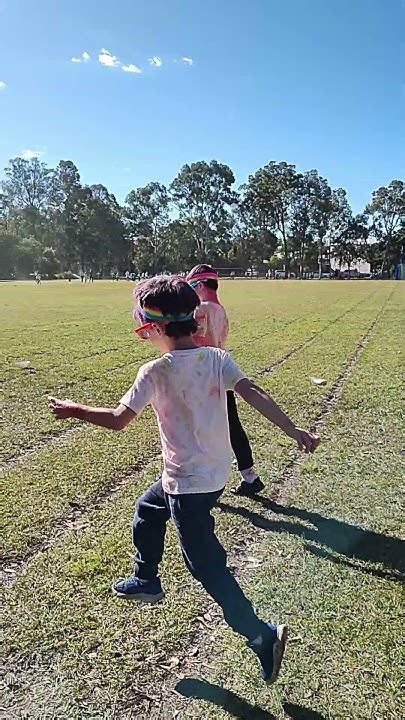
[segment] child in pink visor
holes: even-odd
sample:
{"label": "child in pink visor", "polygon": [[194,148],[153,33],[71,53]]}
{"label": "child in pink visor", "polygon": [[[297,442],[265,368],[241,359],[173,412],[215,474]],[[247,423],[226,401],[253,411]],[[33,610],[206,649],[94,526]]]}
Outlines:
{"label": "child in pink visor", "polygon": [[[187,274],[187,281],[195,290],[200,300],[200,304],[196,309],[194,316],[198,324],[198,329],[194,336],[194,340],[198,346],[209,346],[224,349],[229,333],[229,323],[226,311],[219,301],[217,294],[218,288],[218,274],[210,265],[201,264],[196,266]],[[239,418],[234,391],[227,391],[227,402],[229,429],[231,445],[236,459],[241,478],[239,485],[232,490],[233,494],[251,497],[263,490],[264,486],[255,469],[252,452],[249,440]]]}

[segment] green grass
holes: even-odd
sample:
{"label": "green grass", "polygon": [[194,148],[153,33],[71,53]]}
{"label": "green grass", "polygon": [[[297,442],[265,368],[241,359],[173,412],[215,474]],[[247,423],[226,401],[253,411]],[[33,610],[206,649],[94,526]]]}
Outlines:
{"label": "green grass", "polygon": [[[130,285],[102,282],[86,287],[64,283],[0,285],[1,319],[5,331],[1,350],[4,362],[2,396],[3,497],[5,567],[34,551],[38,543],[54,536],[50,547],[32,559],[13,587],[5,588],[6,711],[7,717],[66,718],[199,717],[225,718],[400,718],[399,671],[400,602],[398,577],[400,530],[400,319],[403,302],[402,286],[391,283],[224,282],[222,295],[233,321],[230,346],[242,367],[261,381],[300,423],[312,424],[322,413],[363,337],[372,330],[338,397],[323,420],[321,446],[316,456],[298,467],[291,484],[286,470],[296,454],[292,444],[243,405],[241,409],[269,495],[285,476],[277,504],[237,501],[227,491],[216,514],[219,535],[260,615],[289,621],[293,637],[279,683],[271,691],[258,680],[255,660],[237,637],[216,621],[217,614],[183,566],[174,534],[170,530],[162,575],[167,594],[162,604],[152,608],[116,602],[110,595],[111,581],[131,568],[130,526],[134,500],[159,472],[154,422],[151,412],[120,435],[88,427],[73,434],[47,437],[63,429],[46,412],[46,394],[52,392],[91,402],[116,402],[132,381],[139,365],[153,353],[130,336]],[[62,523],[75,503],[85,507],[105,492],[106,498],[70,528]],[[143,465],[124,485],[109,498],[111,481]],[[15,368],[15,360],[31,359],[33,373]],[[198,697],[187,701],[171,691],[183,675],[178,691]],[[209,632],[197,618],[210,610]],[[311,385],[309,375],[325,378],[325,386]],[[17,462],[16,456],[27,447],[31,450]],[[64,533],[55,537],[55,523]]]}

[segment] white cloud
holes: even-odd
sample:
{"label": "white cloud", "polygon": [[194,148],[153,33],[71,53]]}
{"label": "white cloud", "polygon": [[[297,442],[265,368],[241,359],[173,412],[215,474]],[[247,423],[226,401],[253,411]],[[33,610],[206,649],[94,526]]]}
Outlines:
{"label": "white cloud", "polygon": [[88,52],[87,51],[83,51],[81,55],[78,57],[72,57],[71,60],[72,63],[78,63],[87,62],[90,60],[90,56]]}
{"label": "white cloud", "polygon": [[186,64],[190,66],[193,65],[194,60],[190,57],[184,56],[186,57],[182,57],[182,61],[185,65]]}
{"label": "white cloud", "polygon": [[111,67],[112,68],[117,67],[121,64],[117,57],[113,55],[107,50],[103,48],[98,55],[98,59],[99,63],[107,67]]}
{"label": "white cloud", "polygon": [[7,86],[5,82],[4,81],[0,81],[0,91],[3,90],[5,90]]}
{"label": "white cloud", "polygon": [[137,66],[133,64],[129,64],[127,65],[123,65],[121,69],[122,69],[122,71],[129,73],[134,73],[138,74],[142,73],[142,70]]}
{"label": "white cloud", "polygon": [[149,58],[149,63],[154,67],[158,68],[162,66],[162,62],[161,58],[157,56],[153,56],[152,58]]}
{"label": "white cloud", "polygon": [[31,149],[27,149],[20,153],[20,157],[24,159],[29,160],[36,158],[38,158],[44,155],[44,151],[36,151]]}

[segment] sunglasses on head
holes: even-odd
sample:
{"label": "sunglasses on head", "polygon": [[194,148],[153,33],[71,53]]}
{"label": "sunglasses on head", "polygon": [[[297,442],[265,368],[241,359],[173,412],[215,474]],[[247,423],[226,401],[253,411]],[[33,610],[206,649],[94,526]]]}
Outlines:
{"label": "sunglasses on head", "polygon": [[138,328],[134,328],[134,332],[140,340],[148,340],[154,323],[150,320],[147,320],[139,308],[135,313],[138,320],[141,324]]}
{"label": "sunglasses on head", "polygon": [[134,332],[140,340],[148,340],[150,336],[150,331],[151,331],[153,327],[153,323],[152,322],[143,323],[140,327],[134,328]]}

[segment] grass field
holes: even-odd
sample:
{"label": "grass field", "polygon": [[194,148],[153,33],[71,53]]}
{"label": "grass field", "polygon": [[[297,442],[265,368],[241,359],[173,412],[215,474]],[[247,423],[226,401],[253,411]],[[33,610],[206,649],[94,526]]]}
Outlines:
{"label": "grass field", "polygon": [[[304,460],[289,441],[245,406],[240,406],[266,490],[258,500],[237,499],[226,490],[215,513],[219,535],[227,550],[230,564],[261,616],[289,622],[291,638],[279,683],[270,689],[259,680],[255,658],[224,624],[220,613],[185,570],[171,529],[168,535],[166,556],[161,574],[167,597],[153,608],[118,601],[109,593],[112,580],[131,571],[130,525],[135,499],[158,474],[160,466],[158,437],[151,411],[118,435],[76,423],[58,424],[46,410],[48,393],[92,403],[116,403],[132,382],[139,365],[153,356],[153,349],[132,337],[130,284],[102,282],[91,285],[57,283],[0,285],[1,329],[1,455],[5,677],[4,717],[33,719],[234,718],[265,720],[398,719],[403,715],[400,690],[401,582],[404,577],[405,542],[401,539],[401,483],[403,468],[401,409],[401,337],[405,287],[391,282],[293,282],[237,281],[224,283],[221,294],[231,317],[230,349],[242,368],[259,381],[299,423],[317,430],[323,441],[315,456]],[[312,385],[309,376],[324,378],[324,385]],[[14,363],[29,360],[26,369]]]}

